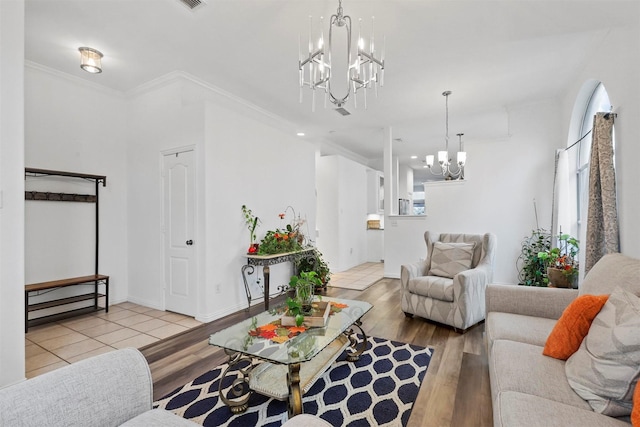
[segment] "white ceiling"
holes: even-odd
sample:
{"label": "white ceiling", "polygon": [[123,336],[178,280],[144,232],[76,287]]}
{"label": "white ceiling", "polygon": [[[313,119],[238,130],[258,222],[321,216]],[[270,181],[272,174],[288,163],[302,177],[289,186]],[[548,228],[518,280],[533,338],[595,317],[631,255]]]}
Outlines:
{"label": "white ceiling", "polygon": [[[175,71],[184,71],[292,122],[314,142],[329,141],[372,161],[383,157],[382,128],[393,126],[393,137],[403,139],[394,145],[394,153],[405,163],[412,153],[422,158],[444,146],[444,90],[450,90],[450,138],[455,148],[456,134],[463,131],[465,144],[508,136],[506,110],[519,104],[561,96],[586,59],[614,26],[639,26],[640,1],[534,0],[343,0],[344,11],[356,22],[362,17],[363,33],[369,33],[371,15],[375,15],[376,41],[386,38],[386,63],[385,84],[376,100],[370,92],[367,110],[346,106],[352,115],[344,117],[318,102],[315,113],[311,113],[311,95],[307,88],[302,105],[298,100],[298,39],[308,37],[308,16],[325,17],[325,34],[328,17],[336,11],[338,0],[206,0],[206,4],[192,12],[178,0],[26,0],[26,59],[125,93],[151,80]],[[78,46],[90,46],[103,52],[103,74],[92,75],[79,69]],[[417,172],[422,172],[420,160],[414,162]]]}

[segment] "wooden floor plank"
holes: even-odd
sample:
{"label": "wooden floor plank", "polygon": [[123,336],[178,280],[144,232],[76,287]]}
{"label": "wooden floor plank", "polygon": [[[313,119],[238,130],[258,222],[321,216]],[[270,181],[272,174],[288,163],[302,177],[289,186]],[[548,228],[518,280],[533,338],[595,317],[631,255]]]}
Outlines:
{"label": "wooden floor plank", "polygon": [[[363,317],[363,330],[368,335],[434,348],[434,353],[412,411],[407,427],[446,426],[490,427],[492,423],[491,403],[486,352],[484,348],[484,323],[471,328],[462,335],[449,327],[417,317],[407,318],[400,309],[399,279],[383,279],[363,291],[358,291],[329,287],[324,295],[335,297],[368,301],[375,307]],[[248,311],[243,310],[173,337],[151,344],[141,350],[149,362],[154,382],[154,400],[159,398],[226,361],[227,357],[221,349],[208,345],[209,335],[263,311],[263,305],[257,304]]]}

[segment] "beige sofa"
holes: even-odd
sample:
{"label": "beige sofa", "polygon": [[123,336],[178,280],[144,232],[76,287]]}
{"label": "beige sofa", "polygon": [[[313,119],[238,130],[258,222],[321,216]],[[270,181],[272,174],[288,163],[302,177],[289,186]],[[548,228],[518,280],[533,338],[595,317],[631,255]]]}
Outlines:
{"label": "beige sofa", "polygon": [[618,254],[611,254],[602,258],[587,275],[579,290],[497,285],[488,285],[486,293],[486,332],[493,411],[494,426],[522,426],[535,427],[564,426],[599,427],[630,426],[630,420],[613,418],[594,412],[586,401],[576,394],[570,386],[565,375],[565,362],[542,354],[546,339],[567,305],[580,294],[610,294],[616,286],[620,286],[640,296],[640,261]]}
{"label": "beige sofa", "polygon": [[[191,427],[199,425],[168,411],[160,409],[152,409],[153,397],[153,385],[149,367],[145,358],[138,350],[130,348],[110,352],[75,363],[17,384],[0,389],[0,426],[15,427],[87,427],[91,426],[162,427],[176,426]],[[287,421],[283,426],[290,427],[331,427],[328,423],[314,416],[302,414]]]}
{"label": "beige sofa", "polygon": [[92,357],[8,387],[0,389],[0,426],[24,427],[117,426],[198,426],[193,423],[168,411],[152,409],[153,397],[153,385],[149,367],[145,358],[137,349],[127,348]]}

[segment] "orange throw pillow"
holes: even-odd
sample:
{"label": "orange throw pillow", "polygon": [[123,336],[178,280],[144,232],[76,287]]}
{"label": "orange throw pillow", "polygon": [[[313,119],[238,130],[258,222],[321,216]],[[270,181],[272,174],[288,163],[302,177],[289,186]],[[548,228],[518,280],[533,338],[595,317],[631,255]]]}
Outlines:
{"label": "orange throw pillow", "polygon": [[584,338],[589,331],[591,324],[606,302],[609,296],[607,295],[583,295],[576,298],[565,310],[548,337],[542,354],[548,356],[562,360],[566,360],[574,353],[578,350]]}
{"label": "orange throw pillow", "polygon": [[633,397],[633,404],[631,416],[631,420],[633,427],[640,427],[640,385],[636,384],[636,385]]}

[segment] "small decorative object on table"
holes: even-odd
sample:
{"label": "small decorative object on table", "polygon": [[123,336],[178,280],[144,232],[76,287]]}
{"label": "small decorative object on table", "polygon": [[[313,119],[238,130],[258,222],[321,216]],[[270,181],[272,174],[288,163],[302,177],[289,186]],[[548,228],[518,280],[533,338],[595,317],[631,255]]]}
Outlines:
{"label": "small decorative object on table", "polygon": [[558,246],[538,253],[538,257],[542,260],[547,268],[547,276],[544,280],[548,286],[563,288],[572,288],[578,276],[578,263],[577,256],[579,249],[579,241],[567,234],[558,234]]}
{"label": "small decorative object on table", "polygon": [[243,213],[247,227],[250,232],[250,246],[248,249],[248,254],[257,254],[259,249],[259,244],[255,243],[256,235],[255,231],[257,227],[260,220],[257,216],[253,215],[252,211],[245,206],[247,205],[242,205],[241,209]]}
{"label": "small decorative object on table", "polygon": [[306,317],[312,313],[312,303],[315,297],[314,290],[316,286],[323,286],[315,271],[301,272],[297,275],[292,276],[289,283],[290,288],[295,290],[295,298],[288,297],[286,301],[288,309],[289,316],[295,318],[296,325],[301,326]]}

